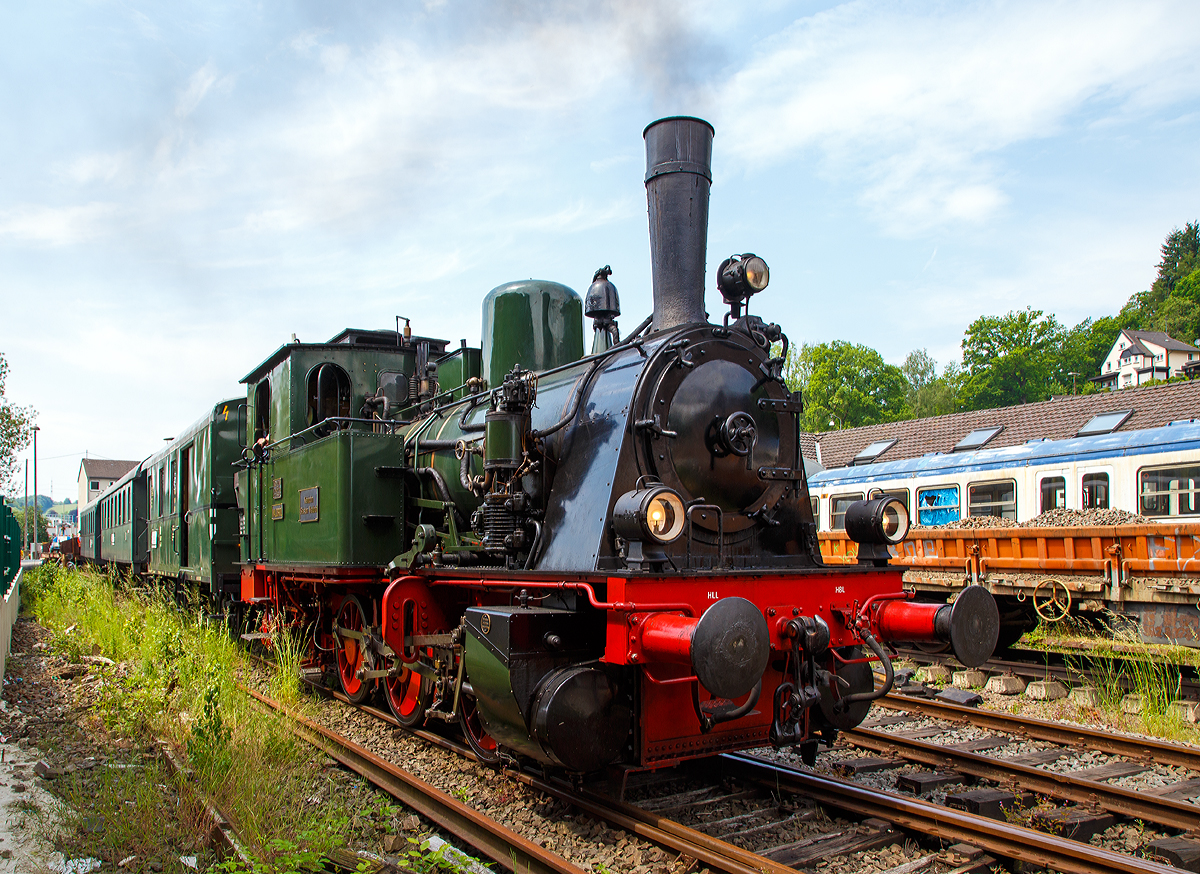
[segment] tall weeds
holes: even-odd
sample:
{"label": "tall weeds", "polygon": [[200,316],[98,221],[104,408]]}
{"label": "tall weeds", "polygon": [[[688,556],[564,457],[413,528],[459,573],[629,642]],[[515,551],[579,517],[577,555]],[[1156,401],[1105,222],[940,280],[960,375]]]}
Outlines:
{"label": "tall weeds", "polygon": [[[278,718],[265,713],[235,688],[236,677],[249,669],[244,656],[223,629],[208,626],[198,612],[180,613],[169,592],[152,586],[135,588],[128,579],[86,570],[67,570],[48,564],[31,573],[23,595],[25,606],[52,632],[55,650],[76,661],[87,655],[104,655],[118,664],[104,669],[93,713],[107,731],[148,743],[163,736],[185,751],[201,788],[232,820],[244,840],[267,861],[262,871],[272,870],[270,861],[303,834],[306,851],[323,852],[343,842],[351,814],[330,804],[315,810],[304,801],[311,795],[318,761],[310,749],[298,741]],[[302,648],[290,635],[282,635],[275,641],[281,664],[273,681],[275,692],[295,707],[301,702],[297,670]]]}

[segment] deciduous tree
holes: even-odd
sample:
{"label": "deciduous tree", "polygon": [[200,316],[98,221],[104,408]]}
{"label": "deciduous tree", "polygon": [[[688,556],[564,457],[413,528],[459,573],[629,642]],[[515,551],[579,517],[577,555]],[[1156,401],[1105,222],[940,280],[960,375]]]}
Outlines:
{"label": "deciduous tree", "polygon": [[802,345],[785,369],[785,377],[793,390],[800,389],[803,393],[805,409],[802,425],[806,431],[818,432],[898,420],[908,416],[906,401],[907,384],[900,368],[886,363],[875,349],[842,341]]}
{"label": "deciduous tree", "polygon": [[966,376],[963,389],[964,404],[969,409],[982,409],[1045,400],[1050,396],[1057,363],[1055,357],[1062,334],[1061,326],[1055,317],[1030,308],[998,316],[982,316],[968,327],[962,342],[963,359]]}
{"label": "deciduous tree", "polygon": [[937,363],[925,348],[910,353],[901,368],[907,383],[906,401],[910,414],[915,418],[922,418],[950,413],[957,409],[961,377],[960,367],[954,361],[948,364],[940,376],[937,371]]}
{"label": "deciduous tree", "polygon": [[5,398],[4,389],[9,367],[3,353],[0,353],[0,491],[5,491],[12,481],[16,466],[16,454],[28,446],[31,439],[34,414],[32,408],[13,405]]}

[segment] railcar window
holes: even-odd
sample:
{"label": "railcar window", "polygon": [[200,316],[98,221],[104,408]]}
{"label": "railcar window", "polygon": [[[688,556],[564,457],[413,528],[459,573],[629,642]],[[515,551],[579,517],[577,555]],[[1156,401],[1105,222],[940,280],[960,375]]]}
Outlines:
{"label": "railcar window", "polygon": [[1139,471],[1140,513],[1151,517],[1193,515],[1200,513],[1200,466],[1192,465]]}
{"label": "railcar window", "polygon": [[918,524],[924,526],[943,524],[959,520],[960,498],[958,485],[949,485],[917,489],[917,502]]}
{"label": "railcar window", "polygon": [[968,516],[994,516],[1003,519],[1015,521],[1017,517],[1016,508],[1016,481],[1008,480],[995,482],[974,484],[968,484]]}
{"label": "railcar window", "polygon": [[1040,513],[1045,513],[1046,510],[1061,510],[1067,508],[1067,477],[1045,477],[1042,481],[1042,505],[1040,505]]}
{"label": "railcar window", "polygon": [[845,530],[845,515],[850,503],[863,500],[863,492],[844,495],[836,495],[830,497],[831,530]]}
{"label": "railcar window", "polygon": [[910,493],[908,489],[890,489],[886,490],[876,489],[868,491],[868,499],[873,499],[885,496],[894,497],[904,505],[906,512],[911,513],[910,500]]}
{"label": "railcar window", "polygon": [[810,503],[814,522],[819,521],[819,496],[810,496]]}
{"label": "railcar window", "polygon": [[1084,474],[1082,481],[1082,509],[1109,509],[1109,475],[1105,473]]}

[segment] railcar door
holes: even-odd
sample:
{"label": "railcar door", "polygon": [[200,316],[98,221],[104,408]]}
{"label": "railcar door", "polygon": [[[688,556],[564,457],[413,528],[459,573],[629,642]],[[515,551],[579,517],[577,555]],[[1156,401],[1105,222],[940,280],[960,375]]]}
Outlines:
{"label": "railcar door", "polygon": [[190,477],[192,450],[189,446],[182,451],[179,469],[179,516],[178,523],[180,535],[179,546],[179,557],[181,566],[192,566],[189,548],[190,492]]}

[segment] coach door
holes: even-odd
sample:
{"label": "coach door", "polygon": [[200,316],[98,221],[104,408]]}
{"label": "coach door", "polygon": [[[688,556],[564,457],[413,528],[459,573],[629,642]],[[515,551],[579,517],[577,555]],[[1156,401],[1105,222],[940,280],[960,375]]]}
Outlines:
{"label": "coach door", "polygon": [[180,534],[179,548],[180,566],[192,566],[189,544],[190,500],[190,475],[192,450],[190,446],[182,451],[178,474],[179,478],[179,518],[178,522]]}

